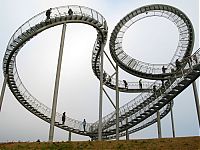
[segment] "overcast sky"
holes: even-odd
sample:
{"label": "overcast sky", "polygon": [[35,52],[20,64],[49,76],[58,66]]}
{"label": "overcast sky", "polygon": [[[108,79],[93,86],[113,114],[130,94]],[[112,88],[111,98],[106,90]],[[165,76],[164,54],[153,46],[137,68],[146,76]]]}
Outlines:
{"label": "overcast sky", "polygon": [[[93,122],[98,120],[99,82],[93,73],[91,65],[92,48],[96,39],[96,30],[92,27],[82,24],[69,24],[67,26],[61,76],[58,101],[57,111],[61,113],[66,110],[67,116],[82,121],[84,117],[87,122]],[[194,52],[199,48],[199,7],[198,0],[133,0],[129,1],[113,0],[67,0],[31,0],[27,1],[23,0],[14,1],[8,0],[0,0],[0,16],[1,20],[0,27],[0,59],[2,64],[4,54],[9,40],[13,33],[26,21],[35,15],[51,7],[56,7],[66,5],[77,5],[86,6],[94,9],[101,13],[105,18],[109,27],[108,40],[115,25],[127,14],[137,8],[146,5],[157,3],[169,4],[183,11],[189,18],[194,26],[195,34],[195,41]],[[17,57],[17,66],[19,74],[26,88],[40,101],[51,108],[59,46],[61,33],[61,26],[56,26],[41,33],[35,37],[22,48]],[[151,18],[134,25],[128,30],[124,37],[123,45],[126,52],[134,58],[147,62],[154,63],[168,63],[171,59],[175,51],[178,40],[178,32],[176,26],[168,20],[161,18]],[[11,141],[35,141],[39,139],[43,141],[48,141],[49,124],[38,118],[25,109],[14,97],[8,88],[6,88],[2,109],[0,113],[0,142]],[[199,129],[193,92],[191,85],[174,99],[174,105],[173,109],[175,122],[176,136],[195,136],[199,135]],[[157,132],[156,123],[151,126],[130,136],[131,139],[150,138],[157,138]],[[163,137],[172,137],[170,115],[168,115],[161,121]],[[67,132],[56,127],[54,140],[58,141],[67,140],[68,136]],[[114,110],[108,99],[104,95],[103,106],[103,116]],[[125,94],[123,92],[120,96],[120,105],[125,104],[136,96],[135,94]],[[120,78],[134,81],[139,80],[120,69]],[[72,140],[87,140],[90,138],[72,134]],[[113,73],[111,66],[105,58],[105,69],[109,70],[108,72]],[[0,72],[0,84],[2,87],[3,81],[3,71]],[[106,88],[114,100],[115,92]],[[109,53],[109,39],[106,45],[106,52]]]}

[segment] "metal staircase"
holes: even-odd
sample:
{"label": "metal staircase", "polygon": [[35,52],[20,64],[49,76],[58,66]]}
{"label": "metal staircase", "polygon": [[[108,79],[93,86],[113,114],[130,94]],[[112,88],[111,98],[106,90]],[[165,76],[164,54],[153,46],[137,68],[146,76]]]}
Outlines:
{"label": "metal staircase", "polygon": [[[137,92],[142,92],[141,94],[120,108],[120,114],[119,118],[120,122],[120,136],[124,136],[127,129],[129,129],[129,133],[135,132],[147,127],[153,123],[157,122],[155,113],[160,109],[161,118],[165,117],[171,109],[171,101],[200,75],[200,49],[190,57],[193,47],[194,36],[192,24],[185,14],[179,10],[173,7],[165,5],[151,5],[142,7],[126,15],[116,26],[111,35],[110,42],[110,51],[113,58],[120,67],[131,74],[144,78],[158,80],[154,82],[146,82],[144,88],[140,89],[137,82],[128,82],[128,90],[124,85],[123,81],[119,81],[119,91],[128,93]],[[18,73],[16,63],[16,58],[19,51],[23,46],[35,36],[41,32],[49,28],[66,23],[83,23],[94,27],[97,31],[97,36],[92,53],[92,59],[91,61],[94,74],[100,79],[101,64],[100,57],[100,52],[104,50],[103,44],[105,45],[107,38],[108,27],[105,19],[101,14],[94,10],[86,7],[72,5],[53,8],[51,18],[46,20],[45,15],[45,11],[33,17],[18,28],[9,41],[5,54],[3,62],[3,67],[4,75],[7,80],[8,85],[11,91],[16,98],[26,109],[46,122],[50,123],[51,109],[46,106],[39,101],[26,89],[21,80]],[[149,64],[136,60],[125,53],[122,48],[122,38],[127,28],[133,25],[129,22],[135,22],[146,17],[151,17],[154,16],[164,17],[173,21],[177,26],[180,31],[179,37],[180,37],[179,43],[175,54],[170,63],[163,65],[167,68],[166,73],[163,74],[161,70],[162,65]],[[56,113],[55,125],[60,128],[77,134],[89,136],[94,139],[97,139],[98,121],[86,124],[86,131],[83,131],[82,122],[71,118],[67,117],[64,126],[62,123],[60,113]],[[115,126],[116,122],[115,112],[113,112],[103,117],[103,138],[108,139],[115,138],[116,128]],[[175,69],[174,64],[177,58],[181,59],[183,65],[180,71],[171,72],[172,69]],[[104,84],[111,89],[116,89],[116,80],[112,76],[111,81]],[[68,11],[71,7],[73,14],[69,16]],[[160,84],[160,79],[165,81],[164,85]],[[104,71],[107,77],[111,77],[104,69]],[[156,85],[156,91],[153,91],[153,85]],[[195,56],[198,62],[194,61]],[[190,61],[190,67],[188,64]]]}

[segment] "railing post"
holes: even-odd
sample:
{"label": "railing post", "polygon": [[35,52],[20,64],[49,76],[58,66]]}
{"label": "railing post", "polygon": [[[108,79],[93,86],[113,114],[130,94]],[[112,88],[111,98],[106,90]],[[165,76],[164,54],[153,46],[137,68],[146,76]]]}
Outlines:
{"label": "railing post", "polygon": [[4,79],[1,92],[0,99],[0,111],[1,111],[3,100],[5,92],[6,87],[7,75],[4,77]]}
{"label": "railing post", "polygon": [[64,23],[63,25],[61,38],[60,49],[58,59],[57,69],[56,76],[54,91],[53,99],[52,110],[50,123],[49,138],[49,142],[53,142],[54,130],[55,120],[56,112],[57,102],[58,92],[59,86],[60,74],[61,70],[62,58],[63,53],[64,43],[66,28],[66,24]]}
{"label": "railing post", "polygon": [[118,66],[116,63],[116,140],[119,140],[119,91],[118,82],[119,74],[118,70]]}

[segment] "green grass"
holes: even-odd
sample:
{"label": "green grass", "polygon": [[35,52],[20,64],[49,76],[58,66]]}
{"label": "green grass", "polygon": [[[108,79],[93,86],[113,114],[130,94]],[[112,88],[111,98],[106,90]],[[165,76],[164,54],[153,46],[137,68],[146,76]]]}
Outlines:
{"label": "green grass", "polygon": [[53,143],[45,142],[19,142],[1,143],[0,146],[0,150],[52,150],[200,150],[200,136],[195,136],[197,137],[185,137],[171,138],[151,139],[133,140],[125,141],[127,140],[113,141],[101,141],[103,142],[97,141],[87,141],[67,142],[51,142]]}

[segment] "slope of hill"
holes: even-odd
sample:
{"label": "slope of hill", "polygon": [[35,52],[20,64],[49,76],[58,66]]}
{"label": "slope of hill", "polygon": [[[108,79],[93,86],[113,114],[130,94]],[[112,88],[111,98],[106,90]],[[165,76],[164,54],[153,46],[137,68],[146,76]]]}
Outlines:
{"label": "slope of hill", "polygon": [[95,141],[91,141],[61,142],[55,142],[51,143],[45,142],[19,142],[1,143],[0,146],[0,150],[9,149],[16,150],[21,149],[28,150],[26,149],[33,150],[39,150],[37,149],[46,150],[46,149],[53,150],[63,150],[61,149],[68,150],[127,150],[158,150],[200,150],[200,136],[197,136],[193,137],[183,137],[171,138],[151,139],[132,140],[126,141],[127,140],[113,141],[101,141],[103,142]]}

